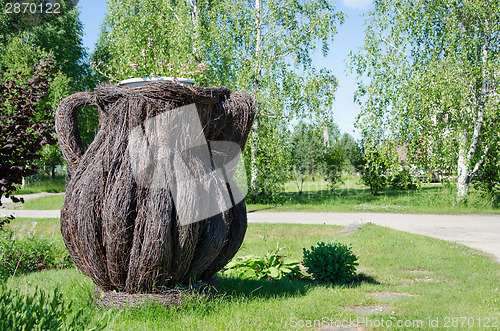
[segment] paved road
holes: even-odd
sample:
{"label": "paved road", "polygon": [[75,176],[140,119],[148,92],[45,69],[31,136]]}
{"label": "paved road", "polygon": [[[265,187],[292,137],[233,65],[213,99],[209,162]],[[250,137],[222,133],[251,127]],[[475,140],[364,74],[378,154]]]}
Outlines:
{"label": "paved road", "polygon": [[[25,210],[19,209],[23,205],[20,203],[13,203],[9,198],[1,197],[2,206],[0,208],[0,217],[8,216],[13,215],[20,218],[59,218],[60,213],[59,210],[46,210],[42,211],[38,210]],[[38,193],[22,195],[15,195],[16,198],[22,198],[26,201],[37,199],[48,196],[57,195],[64,195],[64,192],[60,193],[51,193],[41,192],[43,193]]]}
{"label": "paved road", "polygon": [[25,210],[19,209],[11,210],[3,208],[1,209],[0,210],[0,217],[2,217],[12,215],[16,217],[17,218],[59,218],[60,216],[60,211],[58,210]]}
{"label": "paved road", "polygon": [[[302,212],[259,212],[248,212],[248,222],[269,223],[328,224],[333,225],[347,226],[356,222],[370,222],[378,225],[412,233],[425,235],[449,241],[456,242],[491,253],[496,260],[500,262],[500,215],[432,215],[410,214],[376,213],[324,213]],[[36,218],[59,218],[59,210],[12,210],[0,209],[0,216],[12,214],[17,217]]]}

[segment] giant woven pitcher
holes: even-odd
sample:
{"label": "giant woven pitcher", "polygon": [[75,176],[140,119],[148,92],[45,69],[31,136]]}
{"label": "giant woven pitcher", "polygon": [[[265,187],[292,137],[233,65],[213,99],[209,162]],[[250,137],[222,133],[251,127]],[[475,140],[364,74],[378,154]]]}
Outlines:
{"label": "giant woven pitcher", "polygon": [[[202,139],[210,147],[212,142],[234,142],[243,150],[255,112],[251,97],[244,93],[233,93],[225,88],[186,87],[168,82],[156,82],[137,88],[122,88],[110,85],[101,85],[92,93],[85,92],[73,94],[61,102],[56,112],[56,130],[62,152],[68,164],[70,179],[61,213],[61,231],[69,253],[76,265],[103,290],[125,291],[129,293],[152,292],[178,284],[186,284],[196,280],[206,280],[218,271],[235,255],[243,240],[247,224],[245,202],[235,198],[235,190],[225,183],[219,183],[222,177],[228,182],[226,171],[224,177],[197,176],[199,182],[168,179],[165,185],[158,185],[159,154],[166,153],[174,160],[182,160],[187,175],[205,168],[215,167],[216,152],[209,147],[210,161],[197,161],[196,154],[185,153],[179,157],[172,151],[151,148],[151,143],[146,138],[141,146],[131,143],[131,137],[147,131],[152,119],[165,115],[173,115],[185,106],[194,104],[202,129]],[[220,208],[221,212],[201,220],[182,223],[179,210],[196,215],[196,198],[192,193],[196,184],[203,189],[214,186],[218,189],[211,196],[216,207],[228,193],[234,204],[229,208]],[[93,141],[85,151],[82,145],[77,124],[77,112],[83,105],[93,105],[99,110],[99,129]],[[175,132],[176,137],[166,135],[164,140],[175,139],[180,142],[184,137],[179,123],[168,123]],[[177,168],[165,168],[163,177],[170,178]],[[173,187],[181,188],[184,196],[180,197]],[[138,169],[147,175],[137,175]],[[171,121],[169,117],[164,117],[163,122]],[[226,187],[228,191],[219,195]]]}

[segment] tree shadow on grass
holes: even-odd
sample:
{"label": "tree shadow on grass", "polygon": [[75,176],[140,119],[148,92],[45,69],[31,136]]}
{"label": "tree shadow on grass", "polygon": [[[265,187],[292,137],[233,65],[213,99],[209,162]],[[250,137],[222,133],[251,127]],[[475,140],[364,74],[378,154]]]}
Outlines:
{"label": "tree shadow on grass", "polygon": [[245,279],[229,277],[219,277],[220,289],[219,294],[238,297],[255,297],[272,298],[285,295],[288,296],[300,296],[305,295],[310,288],[315,285],[314,282],[288,279],[270,280],[261,280]]}
{"label": "tree shadow on grass", "polygon": [[275,280],[257,280],[218,276],[220,287],[219,294],[234,297],[253,297],[268,298],[301,296],[306,295],[309,290],[317,286],[330,287],[346,286],[352,288],[357,287],[365,283],[380,285],[380,283],[372,276],[362,273],[358,273],[353,282],[344,284],[330,283],[308,280],[294,280],[286,278]]}
{"label": "tree shadow on grass", "polygon": [[368,275],[364,273],[358,273],[355,278],[353,282],[351,284],[355,287],[359,286],[364,283],[366,283],[375,285],[379,285],[382,284],[378,281],[372,276]]}

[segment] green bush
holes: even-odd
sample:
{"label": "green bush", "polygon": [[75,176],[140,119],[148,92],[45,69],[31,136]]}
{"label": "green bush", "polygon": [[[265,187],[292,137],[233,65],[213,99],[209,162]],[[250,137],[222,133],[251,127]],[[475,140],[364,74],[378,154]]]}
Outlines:
{"label": "green bush", "polygon": [[5,284],[0,283],[0,330],[100,330],[104,329],[105,325],[102,320],[97,321],[95,326],[89,327],[90,317],[86,314],[87,310],[83,308],[76,311],[72,311],[71,304],[65,304],[62,295],[57,287],[49,297],[43,290],[35,289],[34,294],[24,293],[6,288]]}
{"label": "green bush", "polygon": [[294,279],[306,279],[311,277],[301,269],[299,263],[295,261],[285,261],[286,256],[280,253],[283,248],[276,248],[278,249],[268,251],[264,257],[258,257],[254,255],[249,255],[242,257],[235,258],[226,265],[223,272],[224,274],[239,277],[245,279],[269,279],[267,280],[279,279],[286,277]]}
{"label": "green bush", "polygon": [[62,245],[55,244],[46,239],[32,234],[24,235],[16,235],[11,231],[0,231],[0,276],[8,277],[13,275],[55,268],[65,268],[72,267],[73,263],[65,247]]}
{"label": "green bush", "polygon": [[363,173],[361,178],[363,183],[370,188],[372,195],[377,195],[380,191],[386,187],[387,183],[387,171],[386,158],[380,153],[376,151],[366,151],[364,156],[366,161]]}
{"label": "green bush", "polygon": [[303,251],[303,265],[308,268],[308,272],[313,275],[315,280],[334,283],[346,283],[354,280],[358,257],[352,253],[351,246],[339,243],[335,240],[328,242],[318,242],[315,246],[311,246],[311,250],[304,248]]}
{"label": "green bush", "polygon": [[420,185],[420,182],[417,176],[412,174],[409,169],[405,168],[392,175],[390,179],[390,183],[391,187],[395,189],[406,190],[411,190],[418,189]]}

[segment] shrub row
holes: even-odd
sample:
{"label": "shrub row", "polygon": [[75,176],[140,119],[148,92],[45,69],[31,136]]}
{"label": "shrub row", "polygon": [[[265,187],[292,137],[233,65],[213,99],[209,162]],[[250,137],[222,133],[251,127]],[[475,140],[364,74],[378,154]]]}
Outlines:
{"label": "shrub row", "polygon": [[22,235],[16,235],[11,231],[0,231],[0,276],[5,277],[47,269],[72,267],[73,263],[65,247],[61,244],[57,245],[46,239],[32,234]]}

